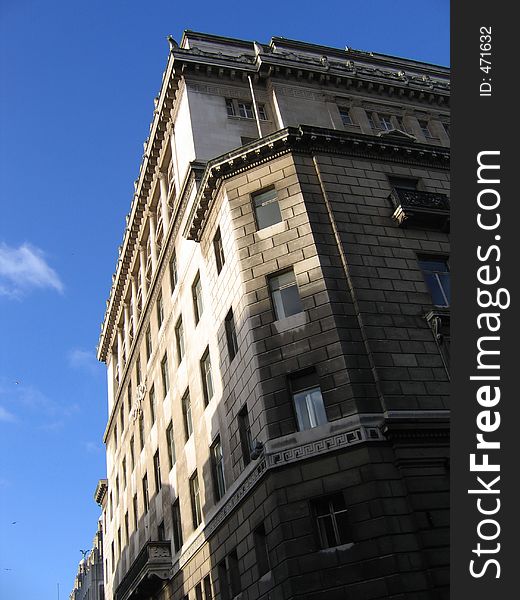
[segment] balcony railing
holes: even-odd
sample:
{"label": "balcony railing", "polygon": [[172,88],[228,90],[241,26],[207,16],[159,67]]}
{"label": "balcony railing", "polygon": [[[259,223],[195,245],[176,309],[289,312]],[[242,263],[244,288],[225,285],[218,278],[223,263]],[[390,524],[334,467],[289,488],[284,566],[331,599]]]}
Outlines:
{"label": "balcony railing", "polygon": [[416,226],[420,227],[424,226],[437,228],[445,231],[449,231],[450,214],[450,207],[449,198],[444,194],[427,192],[396,187],[392,191],[390,195],[390,199],[394,208],[394,212],[392,216],[401,227]]}
{"label": "balcony railing", "polygon": [[161,588],[165,580],[169,579],[170,571],[172,566],[171,545],[171,541],[152,541],[146,543],[115,590],[114,600],[127,600],[135,598],[147,598],[151,596]]}

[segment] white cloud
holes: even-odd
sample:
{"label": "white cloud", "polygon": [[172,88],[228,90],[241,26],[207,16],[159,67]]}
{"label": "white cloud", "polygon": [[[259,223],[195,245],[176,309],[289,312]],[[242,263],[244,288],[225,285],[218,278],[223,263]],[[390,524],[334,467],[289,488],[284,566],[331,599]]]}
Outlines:
{"label": "white cloud", "polygon": [[70,366],[76,369],[87,371],[92,374],[99,373],[101,366],[93,352],[80,349],[73,349],[68,356]]}
{"label": "white cloud", "polygon": [[0,421],[7,422],[12,422],[16,420],[15,416],[6,409],[1,406],[0,407]]}
{"label": "white cloud", "polygon": [[46,262],[43,251],[26,243],[16,248],[11,247],[4,243],[0,243],[0,295],[15,297],[19,297],[33,288],[50,288],[62,293],[64,287],[58,275]]}

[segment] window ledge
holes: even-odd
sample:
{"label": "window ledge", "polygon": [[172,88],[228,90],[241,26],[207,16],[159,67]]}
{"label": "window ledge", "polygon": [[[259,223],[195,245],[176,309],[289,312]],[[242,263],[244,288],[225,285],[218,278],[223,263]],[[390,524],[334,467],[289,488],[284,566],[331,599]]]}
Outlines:
{"label": "window ledge", "polygon": [[255,236],[255,241],[264,240],[277,234],[288,230],[288,225],[287,221],[283,220],[279,222],[272,225],[256,231],[254,234]]}
{"label": "window ledge", "polygon": [[277,333],[282,333],[290,330],[295,328],[299,328],[303,326],[308,323],[307,312],[300,312],[280,320],[274,322],[273,326]]}
{"label": "window ledge", "polygon": [[344,544],[338,546],[334,546],[329,548],[323,548],[319,550],[319,553],[325,554],[337,552],[338,551],[347,550],[353,547],[355,543],[352,542]]}

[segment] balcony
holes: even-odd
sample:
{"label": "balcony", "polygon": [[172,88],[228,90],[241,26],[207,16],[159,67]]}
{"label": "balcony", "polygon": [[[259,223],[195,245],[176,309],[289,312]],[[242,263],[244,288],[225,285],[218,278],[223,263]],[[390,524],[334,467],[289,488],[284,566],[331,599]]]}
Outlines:
{"label": "balcony", "polygon": [[171,546],[170,541],[154,541],[146,543],[116,589],[114,596],[114,600],[146,600],[160,589],[164,585],[164,581],[168,579],[172,565]]}
{"label": "balcony", "polygon": [[426,227],[449,231],[450,217],[450,205],[448,197],[443,194],[427,192],[396,187],[392,191],[389,197],[394,208],[394,212],[391,218],[395,219],[400,227]]}

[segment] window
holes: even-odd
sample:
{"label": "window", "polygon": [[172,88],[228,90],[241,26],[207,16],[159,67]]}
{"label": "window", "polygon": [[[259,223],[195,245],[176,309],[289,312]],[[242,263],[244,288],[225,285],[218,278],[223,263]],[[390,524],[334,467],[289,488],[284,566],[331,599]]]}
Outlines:
{"label": "window", "polygon": [[125,538],[127,545],[129,542],[129,521],[128,512],[126,512],[124,518],[124,528]]}
{"label": "window", "polygon": [[157,533],[158,541],[164,541],[165,539],[165,533],[164,522],[162,521],[158,526]]}
{"label": "window", "polygon": [[212,600],[213,596],[212,591],[211,580],[210,575],[209,575],[204,578],[203,582],[204,586],[205,600]]}
{"label": "window", "polygon": [[234,550],[228,555],[227,559],[231,597],[233,598],[241,592],[241,586],[239,566],[237,554],[236,550]]}
{"label": "window", "polygon": [[228,116],[236,116],[234,103],[232,99],[226,99],[226,107]]}
{"label": "window", "polygon": [[420,258],[419,263],[422,273],[429,290],[434,305],[440,307],[449,307],[451,296],[449,266],[447,259],[441,258]]}
{"label": "window", "polygon": [[225,259],[221,234],[220,228],[218,227],[213,240],[213,244],[217,268],[217,272],[219,275],[225,262]]}
{"label": "window", "polygon": [[131,413],[132,405],[132,385],[130,381],[127,388],[127,405],[129,415]]}
{"label": "window", "polygon": [[327,418],[320,387],[318,381],[317,375],[311,371],[311,373],[295,376],[291,378],[291,390],[296,414],[298,430],[300,431],[310,429],[322,425],[327,422]]}
{"label": "window", "polygon": [[164,308],[163,303],[162,294],[159,294],[157,301],[156,309],[157,315],[158,327],[159,331],[161,327],[164,319]]}
{"label": "window", "polygon": [[380,127],[384,130],[389,131],[394,129],[393,122],[392,124],[391,116],[387,114],[380,114],[379,117]]}
{"label": "window", "polygon": [[115,569],[115,556],[114,545],[114,541],[112,541],[111,546],[111,555],[112,571],[116,570]]}
{"label": "window", "polygon": [[203,307],[202,290],[200,278],[200,274],[197,275],[192,286],[192,293],[195,321],[197,325],[203,312]]}
{"label": "window", "polygon": [[122,471],[121,469],[122,481],[123,489],[125,489],[127,485],[126,480],[127,480],[126,475],[126,457],[123,457],[122,464]]}
{"label": "window", "polygon": [[191,402],[189,393],[188,389],[182,399],[182,405],[184,420],[186,442],[193,433],[192,415],[191,408]]}
{"label": "window", "polygon": [[282,221],[279,205],[277,198],[277,194],[275,188],[254,193],[252,196],[253,205],[258,229],[260,230]]}
{"label": "window", "polygon": [[333,495],[317,499],[312,502],[312,507],[316,520],[320,544],[321,548],[329,548],[348,543],[350,540],[348,520],[348,515],[343,494],[339,493]]}
{"label": "window", "polygon": [[135,464],[135,439],[133,435],[132,436],[130,442],[130,459],[131,471],[133,471]]}
{"label": "window", "polygon": [[140,385],[142,377],[141,374],[141,362],[140,357],[138,354],[136,361],[136,381],[137,385]]}
{"label": "window", "polygon": [[168,364],[167,355],[166,352],[161,362],[161,373],[163,389],[163,398],[165,398],[168,393],[169,389],[169,379]]}
{"label": "window", "polygon": [[190,493],[192,512],[193,527],[196,529],[202,521],[202,517],[199,484],[196,470],[189,481]]}
{"label": "window", "polygon": [[443,122],[443,126],[447,135],[450,136],[450,124]]}
{"label": "window", "polygon": [[195,587],[195,600],[203,600],[202,589],[202,584],[199,582]]}
{"label": "window", "polygon": [[232,309],[230,309],[225,318],[225,328],[227,343],[228,350],[230,362],[234,359],[238,351],[238,346],[235,323]]}
{"label": "window", "polygon": [[116,476],[115,483],[115,504],[117,505],[119,501],[119,476]]}
{"label": "window", "polygon": [[303,311],[294,272],[291,270],[280,274],[274,275],[269,277],[269,284],[276,320],[280,320],[289,316],[299,313]]}
{"label": "window", "polygon": [[419,120],[418,122],[422,132],[425,137],[425,138],[429,139],[433,137],[431,132],[429,128],[429,124],[427,120]]}
{"label": "window", "polygon": [[169,469],[171,470],[176,461],[175,445],[174,440],[173,428],[173,424],[171,421],[166,431],[167,445],[168,451]]}
{"label": "window", "polygon": [[184,336],[182,316],[181,316],[178,321],[175,328],[175,333],[177,352],[179,365],[182,361],[184,356],[185,351],[184,342]]}
{"label": "window", "polygon": [[124,404],[122,399],[122,403],[120,409],[120,422],[121,432],[122,434],[124,430],[125,420],[124,415],[125,409]]}
{"label": "window", "polygon": [[350,115],[349,109],[344,107],[339,107],[339,113],[343,124],[346,125],[353,125],[353,122]]}
{"label": "window", "polygon": [[122,551],[121,536],[121,530],[122,529],[118,528],[117,533],[117,548],[120,555]]}
{"label": "window", "polygon": [[161,488],[161,481],[160,460],[159,451],[157,450],[154,455],[153,461],[154,469],[155,489],[158,493]]}
{"label": "window", "polygon": [[139,425],[139,429],[140,447],[140,451],[142,451],[144,447],[144,420],[142,414],[138,419]]}
{"label": "window", "polygon": [[407,190],[414,191],[418,189],[418,180],[413,178],[400,177],[396,176],[390,176],[388,177],[390,185],[394,188],[398,188]]}
{"label": "window", "polygon": [[201,368],[202,381],[204,401],[206,406],[208,405],[209,401],[213,395],[213,388],[211,368],[211,363],[209,351],[209,348],[207,348],[200,362]]}
{"label": "window", "polygon": [[239,116],[240,116],[244,118],[253,119],[254,117],[253,105],[249,102],[238,102]]}
{"label": "window", "polygon": [[256,562],[258,567],[258,572],[259,578],[265,574],[271,569],[267,544],[267,538],[264,525],[263,524],[254,530],[253,535],[256,558]]}
{"label": "window", "polygon": [[142,480],[142,486],[143,500],[144,512],[147,512],[149,508],[149,498],[148,481],[147,474],[145,474]]}
{"label": "window", "polygon": [[152,427],[155,422],[155,403],[156,405],[155,390],[154,385],[152,385],[152,386],[149,393],[149,397],[150,419],[150,427],[151,425]]}
{"label": "window", "polygon": [[177,285],[178,280],[177,261],[176,255],[175,251],[174,251],[170,260],[169,267],[170,285],[172,294],[175,289]]}
{"label": "window", "polygon": [[181,549],[183,542],[182,529],[180,508],[179,501],[178,497],[172,505],[172,523],[173,533],[174,551],[177,552]]}
{"label": "window", "polygon": [[239,433],[244,464],[245,467],[251,461],[252,441],[251,431],[248,413],[247,409],[247,405],[245,405],[238,414],[238,419]]}
{"label": "window", "polygon": [[216,501],[220,500],[225,493],[226,489],[224,473],[224,464],[222,448],[220,437],[218,435],[211,447],[211,458],[214,486],[214,492]]}
{"label": "window", "polygon": [[134,511],[134,531],[137,531],[137,520],[139,516],[139,514],[137,506],[137,494],[135,494],[132,503]]}
{"label": "window", "polygon": [[151,356],[152,352],[152,340],[150,327],[148,324],[145,335],[145,340],[146,352],[147,360],[149,360]]}
{"label": "window", "polygon": [[241,136],[241,145],[245,145],[255,141],[259,138],[250,137],[246,136]]}

